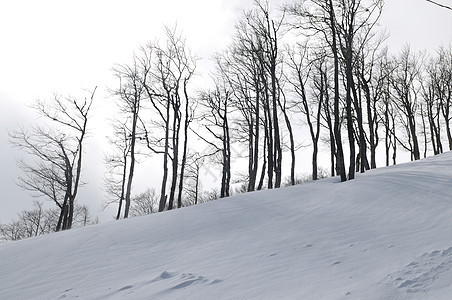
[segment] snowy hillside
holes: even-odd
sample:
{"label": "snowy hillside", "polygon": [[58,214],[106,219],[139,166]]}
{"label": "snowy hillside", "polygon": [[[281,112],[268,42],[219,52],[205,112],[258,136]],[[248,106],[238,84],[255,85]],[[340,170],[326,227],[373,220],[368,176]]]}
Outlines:
{"label": "snowy hillside", "polygon": [[413,163],[371,171],[353,181],[339,184],[335,178],[283,189],[251,193],[179,210],[74,230],[7,244],[0,245],[0,299],[282,299],[450,299],[452,292],[452,152]]}

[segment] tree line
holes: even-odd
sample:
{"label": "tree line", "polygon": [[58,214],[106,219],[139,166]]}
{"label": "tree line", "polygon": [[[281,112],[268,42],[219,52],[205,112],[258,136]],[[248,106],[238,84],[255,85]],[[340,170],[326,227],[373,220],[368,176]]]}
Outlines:
{"label": "tree line", "polygon": [[[271,10],[268,2],[255,1],[254,8],[245,12],[236,25],[232,43],[214,56],[214,67],[210,75],[211,87],[200,90],[194,87],[196,60],[187,47],[184,38],[174,29],[167,29],[164,46],[154,43],[141,48],[131,64],[122,65],[115,69],[121,85],[116,91],[122,111],[121,119],[129,122],[115,122],[117,129],[113,144],[118,148],[121,159],[113,159],[111,175],[118,179],[110,190],[113,201],[120,202],[117,218],[121,217],[121,205],[125,203],[123,217],[127,217],[135,156],[135,142],[147,148],[149,153],[161,157],[163,162],[163,170],[158,211],[183,206],[183,198],[195,197],[193,203],[197,202],[197,194],[187,192],[186,169],[194,169],[197,189],[199,181],[199,159],[220,165],[221,179],[218,186],[218,197],[227,197],[232,193],[234,148],[240,147],[241,158],[246,159],[247,169],[245,173],[236,175],[242,184],[241,192],[281,187],[284,174],[288,174],[288,185],[296,184],[296,152],[300,150],[298,120],[302,119],[311,139],[312,157],[312,180],[318,179],[318,152],[322,143],[330,148],[330,176],[339,176],[342,181],[353,179],[356,172],[362,172],[377,167],[377,147],[384,148],[386,165],[397,164],[397,155],[401,149],[408,151],[412,160],[443,152],[444,134],[450,142],[450,113],[452,52],[451,47],[442,47],[434,54],[413,51],[407,46],[398,53],[392,54],[384,44],[386,36],[377,26],[383,9],[383,1],[317,1],[311,0],[288,5],[276,13]],[[202,142],[212,151],[199,152],[194,145],[191,149],[189,141]],[[290,169],[283,170],[283,157],[290,162]]]}
{"label": "tree line", "polygon": [[[326,176],[319,166],[318,158],[321,147],[329,148],[329,176],[337,176],[342,181],[355,179],[355,174],[377,167],[377,154],[384,151],[385,165],[396,164],[399,152],[408,152],[412,160],[452,149],[452,135],[450,131],[450,110],[452,94],[452,46],[443,46],[431,54],[411,50],[408,45],[397,53],[392,53],[385,45],[386,34],[377,26],[384,6],[382,0],[309,0],[291,3],[279,9],[273,9],[268,2],[256,0],[252,9],[245,11],[236,25],[232,42],[212,59],[213,66],[210,74],[198,74],[196,69],[197,59],[190,50],[182,34],[175,28],[165,28],[163,40],[145,45],[137,50],[130,63],[116,65],[112,68],[118,84],[109,90],[119,112],[112,122],[111,149],[105,160],[107,171],[104,188],[108,195],[108,203],[118,204],[116,219],[177,208],[228,196],[235,192],[247,192],[297,184],[297,151],[311,151],[311,180]],[[30,132],[21,130],[11,134],[12,142],[38,159],[34,162],[19,162],[26,175],[18,183],[25,189],[44,195],[56,204],[59,214],[56,230],[71,228],[80,176],[88,115],[95,92],[83,100],[54,97],[49,107],[38,101],[35,109],[58,127],[35,128]],[[152,173],[161,174],[159,187],[153,187],[140,194],[133,191],[137,162],[153,158]],[[219,179],[217,188],[203,191],[201,171],[207,165],[218,165]],[[234,171],[236,159],[246,163],[245,172]],[[304,132],[310,140],[308,148],[302,144]],[[199,89],[200,78],[207,87]],[[238,182],[240,187],[234,191],[233,185]]]}

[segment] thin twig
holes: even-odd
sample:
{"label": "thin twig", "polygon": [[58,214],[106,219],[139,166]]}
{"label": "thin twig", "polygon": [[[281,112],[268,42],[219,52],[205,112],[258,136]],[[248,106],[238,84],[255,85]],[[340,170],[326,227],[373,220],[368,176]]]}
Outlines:
{"label": "thin twig", "polygon": [[425,0],[427,1],[434,4],[439,6],[443,8],[445,8],[451,10],[452,10],[452,7],[441,4],[431,0]]}

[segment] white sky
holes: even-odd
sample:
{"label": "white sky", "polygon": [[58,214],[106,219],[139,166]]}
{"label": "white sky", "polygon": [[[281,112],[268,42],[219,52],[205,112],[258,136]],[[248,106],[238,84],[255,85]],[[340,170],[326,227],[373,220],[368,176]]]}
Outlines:
{"label": "white sky", "polygon": [[[106,88],[113,86],[111,67],[116,63],[127,63],[138,46],[158,38],[164,25],[173,26],[176,22],[187,38],[187,43],[196,55],[202,58],[199,72],[207,71],[208,59],[215,51],[222,49],[229,43],[235,22],[240,16],[241,10],[249,6],[251,0],[176,0],[156,1],[134,0],[81,0],[77,1],[63,0],[17,0],[1,2],[0,7],[0,197],[0,222],[6,222],[19,211],[29,206],[31,202],[30,196],[14,185],[18,173],[15,164],[16,151],[8,143],[7,131],[33,121],[31,111],[24,105],[38,98],[49,98],[54,92],[77,95],[84,89],[92,89],[96,84],[99,88],[96,106],[98,112],[94,142],[89,149],[91,162],[102,161],[104,133],[102,125],[107,117],[105,107],[108,102]],[[388,0],[381,22],[391,34],[388,41],[394,52],[408,42],[413,48],[433,51],[440,45],[452,42],[452,11],[443,9],[423,0]],[[99,186],[103,175],[102,165],[95,168],[91,165],[86,171],[85,178],[94,191],[90,194],[96,210],[104,199]],[[442,3],[452,5],[452,0],[438,0]]]}

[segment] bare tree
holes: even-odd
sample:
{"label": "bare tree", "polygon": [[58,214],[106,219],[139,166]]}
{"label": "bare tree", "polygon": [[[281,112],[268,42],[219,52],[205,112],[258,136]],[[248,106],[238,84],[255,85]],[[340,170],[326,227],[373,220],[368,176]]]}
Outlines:
{"label": "bare tree", "polygon": [[[132,65],[116,65],[113,70],[114,74],[118,79],[119,85],[116,90],[113,90],[113,95],[117,96],[117,104],[124,119],[128,120],[123,127],[126,131],[126,136],[125,138],[126,144],[123,149],[127,149],[130,160],[129,161],[127,176],[127,180],[123,197],[125,201],[124,218],[128,217],[129,213],[132,189],[136,160],[136,147],[139,130],[140,111],[142,106],[142,101],[145,96],[145,88],[143,84],[147,79],[149,72],[149,65],[146,63],[145,58],[134,55]],[[124,165],[126,167],[126,158],[122,157]],[[120,204],[122,202],[120,196]]]}
{"label": "bare tree", "polygon": [[[289,134],[291,135],[290,119],[287,113],[287,108],[282,89],[282,84],[280,80],[282,76],[282,61],[279,47],[283,17],[276,20],[271,16],[268,1],[254,1],[254,8],[244,13],[244,17],[238,22],[233,42],[228,50],[220,55],[221,60],[217,58],[221,76],[225,78],[232,92],[231,103],[235,111],[239,113],[234,119],[236,127],[235,135],[241,143],[247,142],[248,152],[248,159],[247,190],[251,191],[262,188],[266,169],[267,181],[268,188],[279,187],[281,183],[282,173],[282,153],[283,147],[282,132],[279,119],[281,111],[284,115]],[[263,158],[262,171],[259,182],[257,177],[260,156]]]}
{"label": "bare tree", "polygon": [[408,139],[408,146],[403,142],[401,141],[399,137],[395,136],[401,146],[410,152],[412,161],[420,159],[420,151],[419,142],[417,134],[417,123],[416,119],[418,111],[418,100],[419,88],[417,79],[421,69],[422,57],[412,53],[409,47],[406,47],[395,60],[395,67],[391,79],[391,87],[394,94],[394,103],[401,115],[400,121],[404,128]]}
{"label": "bare tree", "polygon": [[[289,51],[289,62],[288,64],[292,71],[289,80],[298,99],[297,104],[298,109],[304,114],[309,130],[313,149],[312,154],[312,180],[318,180],[318,167],[317,158],[319,149],[318,144],[320,136],[321,114],[324,100],[328,92],[325,82],[325,78],[326,74],[324,73],[325,55],[321,53],[315,54],[316,58],[309,62],[307,50],[304,46],[299,45],[298,51]],[[312,94],[307,91],[311,82]],[[291,180],[294,185],[295,179],[293,175]]]}
{"label": "bare tree", "polygon": [[333,73],[334,77],[333,84],[334,97],[333,98],[333,109],[334,137],[336,144],[336,172],[341,177],[341,181],[347,181],[342,143],[341,122],[341,110],[340,106],[341,102],[340,95],[340,53],[338,37],[337,19],[335,9],[336,5],[333,4],[333,0],[323,1],[314,0],[296,3],[287,7],[287,9],[296,19],[292,26],[297,29],[303,29],[309,35],[318,36],[321,41],[323,40],[331,51],[333,58]]}
{"label": "bare tree", "polygon": [[233,123],[235,140],[243,144],[247,143],[248,153],[248,191],[254,191],[256,187],[257,174],[259,165],[260,148],[261,104],[263,84],[261,80],[263,69],[257,58],[257,53],[254,48],[252,35],[246,22],[242,20],[237,26],[237,28],[233,43],[228,50],[216,56],[216,81],[222,84],[222,90],[227,91],[229,99],[229,123]]}
{"label": "bare tree", "polygon": [[[194,106],[189,96],[188,87],[196,67],[196,59],[190,53],[185,44],[184,38],[174,29],[166,28],[166,46],[161,46],[157,43],[149,43],[142,51],[144,59],[150,68],[150,75],[143,83],[154,117],[142,122],[145,131],[144,136],[147,146],[153,153],[163,155],[163,174],[161,187],[159,211],[164,210],[168,202],[168,210],[173,209],[175,198],[178,207],[182,206],[181,194],[183,189],[182,183],[188,146],[188,137],[189,125],[192,120]],[[169,174],[171,177],[169,198],[166,192]],[[154,132],[151,137],[147,128],[152,128]],[[159,136],[158,131],[163,131],[163,139]],[[181,144],[181,130],[185,141]],[[171,173],[169,173],[168,165],[171,161]],[[179,191],[176,197],[177,188]],[[180,155],[182,150],[182,158]]]}
{"label": "bare tree", "polygon": [[[379,143],[379,131],[380,119],[378,105],[383,99],[386,85],[388,81],[388,71],[384,68],[379,68],[383,66],[382,60],[386,59],[387,55],[387,48],[386,48],[379,52],[379,46],[386,36],[383,36],[374,42],[366,45],[358,55],[356,71],[356,75],[358,82],[358,86],[365,100],[365,110],[367,115],[368,135],[367,140],[370,150],[370,168],[376,168],[376,150]],[[365,167],[365,160],[367,156],[361,159],[362,163],[361,168]],[[365,149],[361,148],[361,152],[365,151]]]}
{"label": "bare tree", "polygon": [[[45,209],[43,203],[36,200],[34,200],[32,209],[24,210],[17,214],[17,218],[6,224],[0,224],[0,239],[7,241],[14,241],[27,238],[51,233],[56,231],[55,225],[58,221],[60,212],[58,208]],[[76,204],[74,208],[74,215],[73,226],[78,227],[85,226],[91,223],[88,207]]]}
{"label": "bare tree", "polygon": [[[353,122],[356,117],[356,122],[359,150],[360,161],[367,162],[367,151],[364,127],[361,96],[357,91],[356,79],[354,75],[359,61],[359,55],[363,50],[372,35],[372,30],[379,20],[383,6],[383,1],[376,1],[354,0],[350,1],[340,0],[336,12],[336,23],[339,43],[344,63],[346,102],[347,127],[350,153],[350,158],[349,179],[353,179],[355,170],[355,148]],[[364,172],[366,164],[362,163],[359,171]],[[352,104],[355,112],[353,117]]]}
{"label": "bare tree", "polygon": [[[433,85],[432,89],[436,92],[437,101],[444,119],[446,133],[450,150],[452,150],[452,137],[450,123],[452,118],[451,114],[452,100],[452,44],[447,47],[441,47],[438,51],[438,57],[432,62],[432,66],[427,69]],[[440,130],[440,126],[438,124],[438,130]]]}
{"label": "bare tree", "polygon": [[157,212],[158,212],[159,200],[160,196],[156,195],[154,188],[148,188],[143,192],[139,194],[132,197],[131,201],[130,212],[130,216],[132,217],[151,214]]}
{"label": "bare tree", "polygon": [[[422,100],[420,110],[423,125],[424,141],[424,157],[426,156],[427,150],[427,131],[431,134],[429,139],[435,155],[443,152],[443,148],[441,138],[441,125],[440,121],[441,111],[441,103],[438,90],[435,85],[435,79],[436,67],[431,60],[430,63],[427,67],[427,73],[420,76],[424,77],[420,81]],[[426,125],[425,118],[428,120],[428,130]]]}
{"label": "bare tree", "polygon": [[194,205],[198,204],[201,194],[201,190],[200,171],[206,160],[206,156],[203,156],[198,153],[194,153],[196,154],[188,155],[189,159],[187,161],[185,177],[186,184],[184,186],[184,190],[186,194],[186,198],[185,205]]}
{"label": "bare tree", "polygon": [[7,224],[0,224],[0,232],[5,240],[13,241],[36,236],[53,232],[55,231],[55,225],[57,222],[59,213],[58,209],[45,210],[43,207],[43,203],[36,200],[33,203],[33,209],[29,210],[24,210],[17,214],[18,219],[14,220]]}
{"label": "bare tree", "polygon": [[[366,144],[361,99],[356,82],[357,82],[355,74],[357,58],[372,35],[372,31],[380,16],[384,1],[375,1],[355,0],[351,1],[339,0],[320,1],[311,0],[301,2],[288,7],[289,12],[296,17],[299,23],[292,25],[296,28],[302,28],[308,36],[316,36],[322,45],[326,43],[333,57],[334,73],[334,132],[336,144],[336,156],[337,171],[343,181],[347,180],[345,169],[341,136],[341,97],[345,102],[346,122],[348,136],[350,159],[348,178],[353,180],[355,171],[355,134],[357,134],[361,160],[366,162]],[[343,90],[340,84],[340,74],[343,78]],[[345,96],[340,97],[341,92],[345,92]],[[357,131],[355,129],[355,119]]]}
{"label": "bare tree", "polygon": [[[268,2],[263,3],[259,1],[255,2],[256,8],[255,13],[247,16],[248,25],[252,28],[256,37],[258,37],[257,42],[259,57],[269,79],[264,80],[266,90],[265,95],[269,95],[268,116],[268,120],[271,121],[273,132],[273,145],[268,144],[268,150],[274,154],[269,163],[269,167],[272,162],[275,175],[274,188],[280,188],[282,179],[282,141],[279,120],[280,87],[278,71],[278,67],[281,63],[279,49],[280,31],[284,16],[277,20],[271,18]],[[272,181],[269,177],[268,186],[270,188],[274,187]],[[274,148],[270,151],[271,146]]]}
{"label": "bare tree", "polygon": [[56,227],[57,231],[71,228],[73,222],[75,201],[81,182],[81,177],[85,139],[88,132],[88,122],[90,109],[94,98],[96,87],[88,97],[81,100],[74,98],[55,95],[49,102],[37,101],[32,107],[43,117],[47,126],[37,125],[28,130],[20,129],[10,134],[12,144],[20,149],[24,150],[33,160],[23,158],[18,161],[19,166],[26,174],[19,179],[18,185],[24,189],[30,191],[37,196],[45,196],[54,202],[60,210],[60,215]]}
{"label": "bare tree", "polygon": [[107,205],[114,203],[118,203],[118,207],[116,219],[120,219],[121,214],[126,191],[128,164],[128,160],[130,153],[131,139],[126,124],[116,120],[113,124],[114,133],[112,137],[109,137],[110,144],[113,146],[113,151],[105,157],[105,163],[108,169],[104,179],[104,188],[107,193],[108,197]]}
{"label": "bare tree", "polygon": [[199,134],[196,135],[209,145],[212,150],[208,155],[210,156],[218,154],[221,156],[222,175],[220,193],[221,198],[230,196],[231,172],[231,152],[230,121],[230,103],[232,95],[231,91],[225,83],[221,84],[221,78],[216,80],[216,86],[215,90],[202,92],[200,96],[200,103],[206,110],[202,118],[204,127],[209,133],[210,138],[206,138]]}
{"label": "bare tree", "polygon": [[74,211],[74,220],[73,224],[78,227],[83,227],[91,224],[95,224],[99,221],[94,220],[94,222],[91,218],[91,214],[87,205],[76,205]]}

